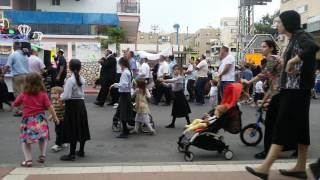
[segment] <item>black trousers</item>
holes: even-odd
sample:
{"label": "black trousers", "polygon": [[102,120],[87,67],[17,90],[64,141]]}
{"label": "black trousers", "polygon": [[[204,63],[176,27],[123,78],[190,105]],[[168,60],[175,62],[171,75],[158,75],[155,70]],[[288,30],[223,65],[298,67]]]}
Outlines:
{"label": "black trousers", "polygon": [[170,87],[166,87],[160,84],[159,80],[157,83],[158,83],[157,90],[156,99],[156,103],[159,103],[160,102],[163,95],[165,95],[166,103],[166,104],[170,104],[171,102],[171,98],[172,92]]}
{"label": "black trousers", "polygon": [[195,80],[189,79],[187,82],[187,90],[189,94],[189,100],[193,100],[195,97]]}
{"label": "black trousers", "polygon": [[204,77],[199,77],[196,82],[195,93],[196,91],[196,101],[197,103],[201,103],[203,104],[205,103],[204,98],[204,92],[205,86],[208,80],[208,78]]}
{"label": "black trousers", "polygon": [[55,81],[55,86],[63,87],[64,86],[64,82],[66,77],[66,75],[61,75],[60,79],[58,80],[60,81]]}
{"label": "black trousers", "polygon": [[63,121],[59,121],[61,122],[57,125],[55,125],[56,139],[55,144],[59,146],[60,146],[62,145],[64,140],[63,133]]}
{"label": "black trousers", "polygon": [[[75,155],[76,151],[77,142],[75,141],[73,142],[71,142],[70,145],[70,155]],[[85,142],[85,141],[81,142],[80,141],[80,145],[79,152],[83,153],[84,152]]]}
{"label": "black trousers", "polygon": [[101,82],[102,84],[101,83],[101,88],[98,95],[96,100],[98,100],[96,101],[103,105],[105,102],[107,98],[109,91],[110,86],[114,83],[111,81],[107,81],[105,82]]}
{"label": "black trousers", "polygon": [[[112,88],[110,92],[111,100],[111,104],[114,104],[118,102],[119,100],[119,93],[117,88]],[[116,83],[119,83],[120,81],[121,73],[117,73],[116,76]]]}

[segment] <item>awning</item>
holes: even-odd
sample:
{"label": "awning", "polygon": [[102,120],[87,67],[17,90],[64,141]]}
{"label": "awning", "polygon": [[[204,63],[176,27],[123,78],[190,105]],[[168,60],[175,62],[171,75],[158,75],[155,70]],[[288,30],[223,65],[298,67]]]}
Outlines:
{"label": "awning", "polygon": [[8,19],[13,24],[57,24],[80,25],[106,25],[115,27],[119,26],[119,19],[117,14],[108,13],[80,13],[58,12],[51,12],[29,11],[6,10],[5,10],[4,11],[4,17]]}

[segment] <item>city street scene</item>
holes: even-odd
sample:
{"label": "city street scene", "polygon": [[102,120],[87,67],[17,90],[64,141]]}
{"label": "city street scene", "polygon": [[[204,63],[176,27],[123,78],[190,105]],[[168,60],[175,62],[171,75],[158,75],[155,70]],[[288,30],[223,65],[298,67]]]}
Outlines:
{"label": "city street scene", "polygon": [[9,180],[128,180],[134,179],[147,180],[177,179],[186,180],[252,180],[259,179],[282,180],[301,179],[320,180],[320,121],[320,0],[229,0],[220,1],[204,0],[164,0],[160,1],[150,0],[0,0],[0,179]]}

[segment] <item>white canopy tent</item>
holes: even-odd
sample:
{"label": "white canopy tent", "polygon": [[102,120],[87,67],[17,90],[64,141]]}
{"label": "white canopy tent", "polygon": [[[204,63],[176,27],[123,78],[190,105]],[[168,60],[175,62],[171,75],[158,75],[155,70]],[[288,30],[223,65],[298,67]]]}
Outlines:
{"label": "white canopy tent", "polygon": [[161,55],[166,56],[166,57],[172,55],[173,55],[172,48],[173,47],[169,47],[156,54],[152,53],[149,53],[145,51],[137,51],[136,54],[137,55],[141,58],[148,58],[146,59],[151,60],[153,61],[159,59]]}

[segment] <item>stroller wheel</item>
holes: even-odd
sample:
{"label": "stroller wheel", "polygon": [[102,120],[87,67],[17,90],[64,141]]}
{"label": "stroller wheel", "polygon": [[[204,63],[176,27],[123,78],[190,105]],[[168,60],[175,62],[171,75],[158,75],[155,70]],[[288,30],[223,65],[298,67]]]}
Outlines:
{"label": "stroller wheel", "polygon": [[228,150],[224,152],[224,156],[226,160],[231,160],[233,157],[233,152],[230,150]]}
{"label": "stroller wheel", "polygon": [[185,153],[184,157],[185,161],[190,162],[192,162],[194,158],[194,154],[191,152],[185,152]]}
{"label": "stroller wheel", "polygon": [[178,144],[177,150],[178,148],[178,151],[182,153],[185,152],[185,148],[183,146],[179,145]]}

